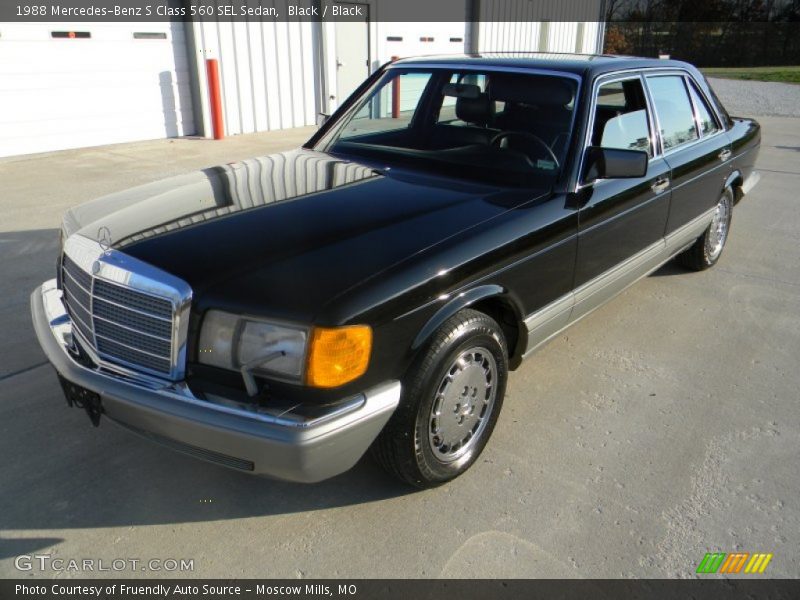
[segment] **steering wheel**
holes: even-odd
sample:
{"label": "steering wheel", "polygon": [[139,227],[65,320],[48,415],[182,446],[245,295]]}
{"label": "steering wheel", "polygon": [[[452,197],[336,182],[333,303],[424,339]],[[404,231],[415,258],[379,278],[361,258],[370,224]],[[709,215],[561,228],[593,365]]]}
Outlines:
{"label": "steering wheel", "polygon": [[[503,131],[492,137],[489,144],[493,146],[502,140],[512,136],[518,136],[530,139],[537,143],[540,147],[544,149],[548,157],[554,162],[556,167],[560,167],[559,161],[550,146],[540,138],[534,134],[528,132],[508,130],[510,131]],[[527,155],[530,160],[530,155]]]}

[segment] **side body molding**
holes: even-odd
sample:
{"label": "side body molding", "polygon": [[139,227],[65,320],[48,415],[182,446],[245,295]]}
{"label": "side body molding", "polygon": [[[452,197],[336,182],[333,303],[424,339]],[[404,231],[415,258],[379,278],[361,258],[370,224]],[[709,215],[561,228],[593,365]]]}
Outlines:
{"label": "side body molding", "polygon": [[525,318],[524,322],[527,330],[527,346],[523,356],[525,358],[569,326],[610,300],[635,282],[654,271],[673,257],[689,247],[704,231],[712,220],[715,209],[711,209],[668,235],[588,282]]}

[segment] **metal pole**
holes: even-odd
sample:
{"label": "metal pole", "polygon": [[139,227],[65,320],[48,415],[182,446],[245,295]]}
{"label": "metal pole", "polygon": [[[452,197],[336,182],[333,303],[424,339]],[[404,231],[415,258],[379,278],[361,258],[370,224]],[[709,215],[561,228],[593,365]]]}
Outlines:
{"label": "metal pole", "polygon": [[219,63],[217,59],[207,59],[206,61],[210,103],[213,133],[213,139],[219,140],[224,138],[224,126],[220,82]]}

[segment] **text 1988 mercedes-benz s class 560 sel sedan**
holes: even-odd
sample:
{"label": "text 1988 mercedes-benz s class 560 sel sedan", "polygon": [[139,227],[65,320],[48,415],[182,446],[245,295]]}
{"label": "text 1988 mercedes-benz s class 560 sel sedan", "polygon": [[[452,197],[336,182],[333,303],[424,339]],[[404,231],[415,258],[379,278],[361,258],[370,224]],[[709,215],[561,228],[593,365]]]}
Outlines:
{"label": "text 1988 mercedes-benz s class 560 sel sedan", "polygon": [[69,404],[84,408],[96,425],[104,415],[131,431],[197,457],[240,470],[296,481],[315,482],[350,469],[370,447],[378,461],[399,478],[419,487],[438,485],[466,471],[484,449],[500,413],[509,371],[550,338],[674,256],[689,269],[702,270],[717,263],[729,233],[733,206],[756,183],[760,128],[754,120],[730,117],[697,69],[683,62],[602,56],[501,55],[433,57],[396,61],[375,72],[299,150],[222,166],[125,191],[73,208],[64,217],[57,276],[32,294],[33,321],[40,343],[59,375]]}

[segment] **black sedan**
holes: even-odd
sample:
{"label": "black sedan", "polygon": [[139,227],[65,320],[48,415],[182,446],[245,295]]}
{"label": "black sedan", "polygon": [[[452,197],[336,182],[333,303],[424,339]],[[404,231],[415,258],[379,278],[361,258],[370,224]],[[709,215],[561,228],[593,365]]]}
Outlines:
{"label": "black sedan", "polygon": [[72,209],[65,215],[56,277],[32,293],[33,320],[40,343],[60,376],[68,403],[85,409],[95,425],[105,416],[133,432],[186,453],[236,469],[296,481],[315,482],[350,469],[370,447],[380,463],[404,481],[423,488],[443,483],[465,472],[484,449],[500,414],[509,370],[559,332],[673,257],[690,270],[703,270],[718,263],[729,233],[733,206],[759,179],[754,167],[761,139],[757,122],[729,116],[699,71],[683,62],[602,56],[500,55],[402,59],[374,72],[301,149],[213,168],[115,194]]}

